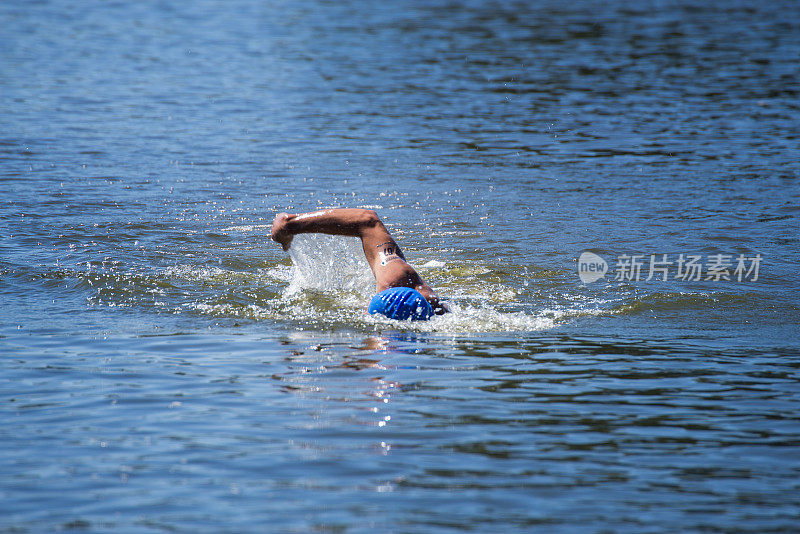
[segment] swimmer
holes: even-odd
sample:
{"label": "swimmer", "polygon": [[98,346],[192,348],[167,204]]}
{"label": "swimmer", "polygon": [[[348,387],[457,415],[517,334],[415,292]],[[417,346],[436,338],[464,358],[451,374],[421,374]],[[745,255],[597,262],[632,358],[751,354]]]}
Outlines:
{"label": "swimmer", "polygon": [[369,305],[369,313],[380,313],[394,319],[426,320],[435,315],[442,315],[450,310],[441,302],[434,291],[406,261],[401,250],[374,210],[349,208],[344,209],[330,209],[302,214],[278,213],[274,219],[271,230],[272,239],[281,244],[284,251],[288,250],[295,235],[305,233],[315,233],[359,237],[368,263],[376,279],[376,293]]}

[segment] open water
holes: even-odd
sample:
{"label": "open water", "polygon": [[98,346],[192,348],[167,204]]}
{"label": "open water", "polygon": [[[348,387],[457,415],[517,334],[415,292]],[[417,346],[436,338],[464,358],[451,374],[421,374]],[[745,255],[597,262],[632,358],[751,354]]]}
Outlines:
{"label": "open water", "polygon": [[[134,2],[3,1],[0,14],[0,532],[622,532],[797,532],[800,528],[800,269],[800,9],[795,1],[582,1],[144,1]],[[421,274],[449,300],[454,313],[425,323],[398,323],[363,314],[372,284],[356,241],[303,235],[287,254],[268,239],[273,214],[335,206],[376,208]],[[577,258],[588,250],[608,265],[604,278],[583,284]]]}

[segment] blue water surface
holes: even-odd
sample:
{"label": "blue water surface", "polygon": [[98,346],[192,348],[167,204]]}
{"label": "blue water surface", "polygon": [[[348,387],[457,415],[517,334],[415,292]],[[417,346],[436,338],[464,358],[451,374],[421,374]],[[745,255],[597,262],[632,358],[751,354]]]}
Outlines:
{"label": "blue water surface", "polygon": [[[800,530],[800,281],[800,148],[800,11],[795,2],[499,2],[145,1],[135,3],[42,1],[0,4],[0,416],[0,532],[518,532],[791,532]],[[363,313],[373,288],[356,244],[306,235],[286,254],[268,238],[275,212],[305,212],[328,207],[375,208],[420,273],[448,299],[454,313],[420,325],[379,319]],[[609,270],[601,280],[582,284],[577,259],[586,250],[605,260]],[[699,256],[704,272],[698,281],[676,278],[678,257]],[[648,277],[651,258],[669,261],[668,277]],[[624,258],[641,258],[641,277],[621,275]],[[730,261],[726,278],[708,277],[714,258]],[[739,256],[760,268],[739,279],[733,272]]]}

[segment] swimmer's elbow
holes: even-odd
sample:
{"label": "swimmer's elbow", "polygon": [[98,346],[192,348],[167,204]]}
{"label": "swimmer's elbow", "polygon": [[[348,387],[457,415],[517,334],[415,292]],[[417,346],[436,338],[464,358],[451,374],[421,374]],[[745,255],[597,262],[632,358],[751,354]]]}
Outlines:
{"label": "swimmer's elbow", "polygon": [[369,209],[360,209],[357,217],[359,226],[371,227],[381,223],[380,219],[376,211]]}

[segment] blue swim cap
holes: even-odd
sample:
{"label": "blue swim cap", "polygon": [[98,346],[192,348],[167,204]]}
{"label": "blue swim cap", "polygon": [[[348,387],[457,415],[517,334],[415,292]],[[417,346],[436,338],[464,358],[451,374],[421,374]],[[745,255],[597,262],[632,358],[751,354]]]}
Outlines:
{"label": "blue swim cap", "polygon": [[427,320],[434,314],[431,306],[421,293],[411,288],[405,287],[393,287],[380,292],[373,297],[370,303],[368,310],[370,314],[380,313],[391,319],[402,320],[410,319],[413,320]]}

